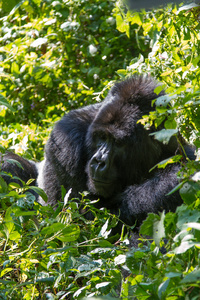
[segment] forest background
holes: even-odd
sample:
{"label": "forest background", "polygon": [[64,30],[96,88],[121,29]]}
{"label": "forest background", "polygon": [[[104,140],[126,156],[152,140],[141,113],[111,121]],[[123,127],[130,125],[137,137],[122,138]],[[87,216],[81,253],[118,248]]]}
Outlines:
{"label": "forest background", "polygon": [[[166,144],[170,137],[180,131],[187,141],[194,144],[197,149],[197,159],[183,164],[179,176],[181,180],[179,187],[184,204],[178,208],[176,212],[158,215],[150,214],[143,224],[138,248],[130,248],[126,234],[122,233],[118,238],[118,243],[114,243],[109,234],[110,229],[116,225],[117,218],[112,216],[105,210],[95,210],[84,194],[79,195],[83,204],[93,210],[96,218],[92,221],[85,220],[79,213],[77,205],[63,192],[63,200],[56,211],[49,207],[41,207],[27,191],[30,181],[21,188],[16,184],[8,185],[0,178],[0,298],[5,300],[10,299],[82,299],[86,297],[98,299],[199,299],[200,289],[200,172],[199,156],[200,138],[200,72],[199,68],[200,56],[200,7],[195,3],[172,5],[147,11],[131,11],[121,1],[79,0],[75,1],[59,0],[35,0],[23,1],[12,0],[0,2],[0,127],[1,153],[9,149],[29,159],[40,161],[44,155],[44,147],[55,122],[70,110],[103,100],[115,80],[119,80],[136,73],[144,74],[148,73],[164,84],[168,95],[159,105],[154,113],[143,117],[142,123],[146,125],[154,123],[157,127],[163,120],[166,128],[154,136]],[[178,160],[179,155],[159,164],[160,169]],[[159,250],[164,244],[165,252]],[[45,198],[44,192],[40,191],[41,195]],[[144,237],[151,236],[151,241]]]}

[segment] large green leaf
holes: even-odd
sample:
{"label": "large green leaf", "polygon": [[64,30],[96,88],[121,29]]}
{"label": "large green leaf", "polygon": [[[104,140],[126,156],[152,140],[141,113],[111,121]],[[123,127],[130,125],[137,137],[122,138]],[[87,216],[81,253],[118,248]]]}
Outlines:
{"label": "large green leaf", "polygon": [[169,140],[170,142],[171,137],[178,133],[178,129],[162,129],[162,130],[150,134],[151,136],[155,136],[153,137],[158,140],[164,144],[168,144]]}

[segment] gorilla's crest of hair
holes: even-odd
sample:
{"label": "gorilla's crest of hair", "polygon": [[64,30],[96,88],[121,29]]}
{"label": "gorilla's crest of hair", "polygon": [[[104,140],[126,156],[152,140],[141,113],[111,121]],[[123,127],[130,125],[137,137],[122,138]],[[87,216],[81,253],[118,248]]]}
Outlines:
{"label": "gorilla's crest of hair", "polygon": [[110,93],[112,97],[116,97],[117,96],[123,103],[128,102],[128,103],[137,104],[140,106],[142,105],[144,109],[147,104],[151,106],[151,101],[164,94],[164,91],[161,91],[158,96],[155,92],[154,93],[155,88],[159,86],[160,84],[150,77],[146,76],[133,76],[121,82],[116,83],[111,90]]}

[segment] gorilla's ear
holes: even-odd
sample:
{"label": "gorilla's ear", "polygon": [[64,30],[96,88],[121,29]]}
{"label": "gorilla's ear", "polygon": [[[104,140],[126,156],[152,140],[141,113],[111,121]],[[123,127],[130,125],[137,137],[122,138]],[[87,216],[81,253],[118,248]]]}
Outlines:
{"label": "gorilla's ear", "polygon": [[139,106],[143,112],[154,110],[153,109],[152,104],[152,100],[156,99],[160,96],[165,94],[164,90],[160,89],[159,94],[155,93],[155,89],[159,87],[159,86],[161,87],[162,86],[151,77],[147,76],[133,76],[121,82],[116,83],[113,87],[110,92],[112,98],[118,98],[118,101],[121,101],[122,103],[126,103],[126,102],[130,104]]}

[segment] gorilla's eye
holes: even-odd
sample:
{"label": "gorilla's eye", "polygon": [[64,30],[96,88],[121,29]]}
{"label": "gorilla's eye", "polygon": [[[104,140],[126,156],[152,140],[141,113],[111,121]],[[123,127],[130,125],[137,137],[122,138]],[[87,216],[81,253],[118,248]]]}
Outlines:
{"label": "gorilla's eye", "polygon": [[101,132],[94,132],[93,135],[93,139],[97,141],[98,140],[105,141],[107,138],[106,134],[104,132],[100,131]]}
{"label": "gorilla's eye", "polygon": [[104,132],[100,132],[98,135],[99,139],[104,140],[104,142],[107,138],[106,134]]}
{"label": "gorilla's eye", "polygon": [[107,137],[105,133],[100,131],[98,132],[94,132],[92,136],[93,140],[93,142],[94,146],[98,148],[107,141]]}

